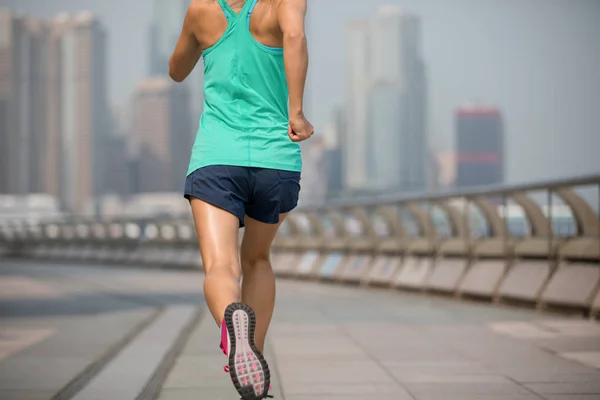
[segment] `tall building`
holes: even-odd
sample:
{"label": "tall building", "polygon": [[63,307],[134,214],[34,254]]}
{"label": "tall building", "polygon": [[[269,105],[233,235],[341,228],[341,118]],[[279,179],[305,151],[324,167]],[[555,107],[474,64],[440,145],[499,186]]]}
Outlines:
{"label": "tall building", "polygon": [[438,153],[433,147],[429,147],[427,152],[428,162],[427,190],[430,191],[438,190],[442,185],[441,179],[442,167],[439,162]]}
{"label": "tall building", "polygon": [[45,116],[44,75],[44,41],[47,33],[44,24],[4,10],[0,12],[0,182],[0,192],[6,193],[21,194],[43,191],[43,170]]}
{"label": "tall building", "polygon": [[139,85],[134,96],[132,133],[136,148],[136,156],[137,160],[134,186],[138,192],[169,192],[173,191],[182,192],[189,160],[192,142],[190,133],[192,129],[189,107],[189,89],[184,85],[178,85],[166,77],[149,78]]}
{"label": "tall building", "polygon": [[87,203],[104,190],[106,138],[108,128],[106,97],[106,40],[104,31],[98,20],[91,13],[82,13],[74,16],[64,15],[50,21],[37,21],[5,11],[0,13],[0,144],[0,192],[19,193],[43,192],[60,198],[64,207],[71,211],[81,211]]}
{"label": "tall building", "polygon": [[48,69],[49,51],[48,47],[49,41],[50,26],[46,21],[34,20],[29,19],[26,24],[29,36],[29,47],[30,61],[26,68],[29,93],[29,140],[25,154],[29,157],[27,183],[29,193],[45,193],[57,196],[57,192],[52,192],[52,187],[46,177],[49,169],[58,160],[52,159],[46,148],[49,146],[48,127],[48,112],[49,104],[54,100],[49,96],[48,87]]}
{"label": "tall building", "polygon": [[344,150],[347,144],[346,137],[346,132],[347,128],[345,111],[342,107],[338,107],[333,111],[333,122],[324,129],[325,141],[324,166],[326,175],[327,185],[327,192],[328,196],[334,196],[340,193],[344,188],[344,180],[345,176],[344,169]]}
{"label": "tall building", "polygon": [[476,106],[461,107],[455,112],[456,126],[456,147],[457,151],[456,160],[457,169],[456,187],[466,187],[482,185],[502,184],[504,180],[504,143],[503,122],[501,114],[497,108]]}
{"label": "tall building", "polygon": [[106,70],[107,56],[105,31],[98,19],[91,13],[85,12],[73,16],[62,15],[53,20],[50,34],[49,79],[48,88],[51,101],[49,116],[50,130],[48,135],[53,147],[49,150],[52,154],[48,163],[54,167],[58,165],[58,190],[60,199],[68,210],[77,211],[83,210],[90,201],[103,194],[106,188],[107,161],[106,156],[110,126],[107,98],[107,81]]}
{"label": "tall building", "polygon": [[132,194],[131,180],[132,178],[130,168],[130,153],[127,140],[129,130],[127,124],[127,110],[121,105],[111,107],[110,118],[111,127],[109,131],[110,135],[107,141],[107,149],[106,156],[107,162],[106,185],[105,194],[114,194],[124,196]]}
{"label": "tall building", "polygon": [[371,20],[354,23],[349,26],[347,37],[348,44],[347,63],[348,85],[348,142],[344,159],[347,187],[351,190],[389,190],[420,191],[426,188],[428,179],[427,168],[428,164],[426,122],[426,83],[425,68],[421,55],[420,22],[418,18],[397,7],[386,6],[381,8],[377,16]]}
{"label": "tall building", "polygon": [[347,26],[346,37],[346,75],[347,99],[346,107],[348,114],[348,124],[347,137],[344,149],[343,162],[345,173],[345,186],[349,189],[360,189],[368,186],[367,163],[367,152],[369,137],[369,130],[367,122],[369,85],[370,81],[370,71],[369,67],[370,55],[370,43],[371,25],[369,21],[354,21]]}
{"label": "tall building", "polygon": [[322,205],[325,201],[327,194],[327,180],[323,179],[326,172],[325,158],[326,150],[324,138],[320,134],[316,134],[309,140],[303,142],[302,155],[303,153],[303,167],[301,183],[302,188],[299,201],[299,206],[315,206]]}

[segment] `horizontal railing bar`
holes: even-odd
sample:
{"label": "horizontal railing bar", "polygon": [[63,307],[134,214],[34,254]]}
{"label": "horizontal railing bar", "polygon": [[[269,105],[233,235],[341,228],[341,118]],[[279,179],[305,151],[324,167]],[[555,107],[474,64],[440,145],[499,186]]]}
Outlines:
{"label": "horizontal railing bar", "polygon": [[[434,192],[401,193],[364,196],[347,199],[331,200],[322,205],[302,206],[298,208],[296,212],[315,212],[356,207],[371,207],[391,205],[410,202],[432,202],[436,201],[484,196],[490,197],[495,196],[508,196],[518,193],[545,190],[543,191],[554,190],[567,187],[578,187],[594,185],[600,185],[600,174],[590,175],[552,180],[540,182],[509,185],[497,185],[483,186],[461,190],[450,190]],[[123,215],[100,219],[89,215],[68,214],[60,217],[44,218],[39,218],[39,223],[45,224],[80,223],[116,223],[139,222],[153,223],[168,222],[185,222],[188,213],[184,215],[161,215],[157,216],[143,215],[128,216]],[[14,221],[4,221],[5,226],[14,224]]]}
{"label": "horizontal railing bar", "polygon": [[371,207],[418,201],[430,202],[444,200],[459,198],[470,198],[482,196],[486,196],[490,197],[499,195],[508,196],[522,192],[529,192],[543,190],[555,190],[567,187],[579,187],[600,184],[600,174],[581,176],[582,177],[560,179],[542,182],[508,185],[493,185],[461,190],[440,191],[436,193],[427,192],[380,195],[375,198],[372,196],[365,196],[352,199],[330,200],[323,205],[298,207],[298,211],[305,212],[328,210],[336,208],[363,207]]}

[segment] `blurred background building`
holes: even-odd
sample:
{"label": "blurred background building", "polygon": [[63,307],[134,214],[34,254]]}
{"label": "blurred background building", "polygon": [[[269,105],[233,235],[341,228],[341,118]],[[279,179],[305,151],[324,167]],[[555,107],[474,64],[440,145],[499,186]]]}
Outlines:
{"label": "blurred background building", "polygon": [[109,131],[106,65],[107,59],[106,38],[103,26],[90,12],[73,15],[61,15],[49,21],[37,21],[9,12],[2,12],[2,20],[0,82],[1,90],[0,110],[2,127],[0,153],[0,191],[17,194],[46,193],[58,197],[63,208],[74,211],[82,209],[87,201],[103,193],[105,185],[107,148]]}
{"label": "blurred background building", "polygon": [[182,156],[190,153],[193,142],[191,119],[189,108],[189,92],[184,86],[178,85],[166,77],[149,78],[139,85],[134,95],[133,118],[133,139],[137,146],[136,163],[136,174],[132,183],[136,193],[161,192],[183,192],[188,163],[188,157]]}
{"label": "blurred background building", "polygon": [[456,182],[456,187],[467,187],[500,184],[504,182],[504,138],[502,118],[499,110],[493,107],[477,106],[465,106],[457,110],[455,114],[456,122],[456,147],[457,151],[456,162],[457,177]]}
{"label": "blurred background building", "polygon": [[373,190],[424,191],[427,185],[428,156],[427,152],[428,140],[426,121],[427,106],[425,68],[421,55],[421,31],[419,18],[399,7],[386,6],[373,18],[350,23],[347,28],[346,63],[347,85],[347,133],[342,165],[347,173],[345,185],[348,190]]}

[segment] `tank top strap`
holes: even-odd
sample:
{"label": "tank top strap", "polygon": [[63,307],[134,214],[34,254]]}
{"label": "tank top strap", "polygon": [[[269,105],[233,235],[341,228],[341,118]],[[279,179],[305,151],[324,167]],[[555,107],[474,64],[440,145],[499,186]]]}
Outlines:
{"label": "tank top strap", "polygon": [[249,22],[252,14],[256,5],[258,2],[258,0],[246,0],[246,3],[250,3],[248,8],[246,12],[246,21]]}
{"label": "tank top strap", "polygon": [[235,19],[239,17],[245,18],[249,14],[249,10],[253,9],[257,1],[258,0],[246,0],[241,10],[237,13],[233,10],[226,0],[217,0],[220,6],[228,20]]}
{"label": "tank top strap", "polygon": [[228,20],[235,16],[235,14],[231,8],[226,1],[227,0],[218,0],[218,2],[223,12]]}

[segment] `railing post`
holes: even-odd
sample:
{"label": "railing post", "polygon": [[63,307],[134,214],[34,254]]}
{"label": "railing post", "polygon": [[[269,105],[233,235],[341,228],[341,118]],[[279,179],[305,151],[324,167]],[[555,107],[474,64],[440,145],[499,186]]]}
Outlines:
{"label": "railing post", "polygon": [[[552,251],[554,243],[554,236],[553,211],[553,190],[549,187],[547,194],[548,194],[547,199],[547,210],[548,210],[546,218],[548,219],[549,224],[549,228],[548,247],[548,262],[553,270],[557,267],[552,265]],[[557,266],[559,261],[558,259],[556,264]]]}
{"label": "railing post", "polygon": [[[600,222],[600,181],[597,186],[598,190],[598,196],[597,203],[598,201],[596,213],[596,217]],[[597,229],[598,242],[599,252],[600,250],[600,226],[598,230]],[[600,255],[599,253],[598,262],[600,268]]]}
{"label": "railing post", "polygon": [[472,234],[468,215],[469,209],[469,201],[467,197],[463,197],[463,223],[466,229],[468,235],[464,238],[466,245],[467,249],[466,254],[468,263],[472,258],[472,251],[471,240]]}
{"label": "railing post", "polygon": [[503,234],[503,240],[504,254],[508,262],[508,254],[509,246],[508,239],[510,234],[509,229],[509,227],[507,215],[507,195],[503,194],[502,198],[503,210],[503,217],[502,215],[504,225],[505,227]]}

